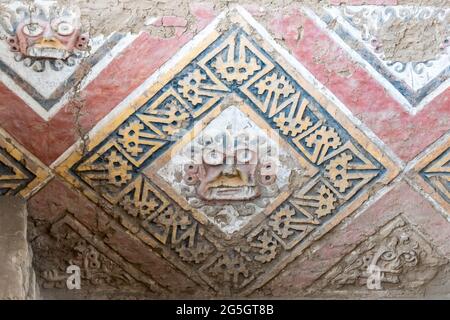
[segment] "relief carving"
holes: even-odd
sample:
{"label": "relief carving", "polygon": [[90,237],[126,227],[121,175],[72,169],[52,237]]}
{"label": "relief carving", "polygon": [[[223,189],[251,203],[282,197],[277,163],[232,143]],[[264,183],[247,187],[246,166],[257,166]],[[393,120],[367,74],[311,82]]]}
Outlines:
{"label": "relief carving", "polygon": [[17,143],[10,135],[0,128],[0,196],[6,195],[9,196],[18,195],[27,198],[34,192],[35,192],[46,183],[51,175],[50,170],[40,163],[40,161]]}
{"label": "relief carving", "polygon": [[[449,262],[439,254],[433,246],[424,239],[422,235],[409,224],[405,218],[397,217],[359,245],[326,273],[310,288],[314,293],[325,290],[331,292],[359,291],[364,292],[369,288],[381,291],[404,290],[412,290],[420,288],[434,278],[441,267]],[[369,282],[373,283],[375,272],[379,272],[379,286],[370,287]]]}
{"label": "relief carving", "polygon": [[59,6],[55,1],[37,1],[30,5],[20,4],[19,2],[8,9],[4,9],[0,22],[3,29],[8,35],[6,40],[11,50],[16,53],[16,61],[22,61],[27,66],[31,67],[36,71],[41,72],[45,70],[46,60],[54,70],[60,70],[66,65],[73,66],[78,58],[83,56],[82,52],[88,50],[89,36],[87,33],[83,33],[80,18],[80,12],[78,8],[73,6],[67,7]]}
{"label": "relief carving", "polygon": [[276,160],[270,156],[276,151],[268,147],[265,137],[257,134],[249,126],[237,132],[233,132],[227,128],[223,130],[212,129],[204,132],[199,142],[198,146],[194,146],[201,155],[199,163],[193,163],[185,166],[184,180],[186,184],[196,186],[196,192],[199,198],[208,201],[236,201],[251,200],[257,198],[261,195],[261,186],[274,184],[276,180]]}
{"label": "relief carving", "polygon": [[175,266],[205,290],[213,289],[217,294],[244,295],[265,284],[315,239],[312,232],[326,232],[363,203],[367,193],[373,193],[397,175],[397,167],[329,101],[314,90],[307,91],[301,84],[308,82],[297,74],[273,51],[266,51],[269,44],[258,45],[237,14],[229,32],[216,34],[208,45],[186,57],[186,65],[163,76],[168,82],[158,82],[158,87],[150,88],[132,105],[128,106],[124,117],[104,127],[96,145],[82,155],[74,154],[57,169],[59,173],[97,203],[108,202],[104,209],[129,232]]}
{"label": "relief carving", "polygon": [[40,257],[35,263],[35,269],[38,275],[41,285],[45,288],[67,289],[67,280],[69,276],[66,269],[70,266],[76,266],[80,268],[81,291],[85,292],[92,291],[104,291],[117,290],[121,292],[137,292],[144,294],[162,293],[164,290],[150,278],[129,264],[96,237],[85,227],[68,213],[67,215],[50,226],[37,220],[31,224],[30,236],[34,254]]}
{"label": "relief carving", "polygon": [[[238,106],[230,105],[200,132],[197,137],[185,146],[178,157],[172,158],[160,171],[165,180],[172,183],[192,207],[200,211],[222,230],[227,233],[232,233],[242,228],[249,220],[253,216],[263,211],[270,203],[287,185],[291,170],[300,166],[296,166],[292,157],[278,147],[278,143],[270,133],[266,132],[239,110]],[[178,182],[178,176],[182,176],[182,180]]]}
{"label": "relief carving", "polygon": [[414,69],[418,74],[422,68],[431,66],[430,61],[436,60],[441,55],[445,54],[446,48],[449,44],[447,29],[448,14],[445,10],[426,7],[422,8],[412,7],[395,8],[393,7],[383,7],[380,9],[376,9],[369,7],[355,10],[353,8],[343,8],[344,17],[353,25],[359,28],[362,32],[362,39],[370,44],[383,60],[385,60],[392,64],[398,64],[396,67],[399,72],[403,72],[410,61],[414,63],[413,71]]}

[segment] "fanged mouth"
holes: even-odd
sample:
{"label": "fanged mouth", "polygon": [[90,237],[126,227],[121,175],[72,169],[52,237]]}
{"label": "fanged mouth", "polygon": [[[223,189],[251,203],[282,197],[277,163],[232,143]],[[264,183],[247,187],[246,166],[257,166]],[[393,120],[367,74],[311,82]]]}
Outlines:
{"label": "fanged mouth", "polygon": [[40,47],[35,46],[28,48],[27,52],[28,56],[40,58],[62,59],[66,59],[70,54],[67,50],[58,48],[48,47]]}
{"label": "fanged mouth", "polygon": [[249,186],[231,187],[227,187],[223,186],[221,187],[214,187],[210,188],[206,196],[207,200],[249,200],[253,199],[258,196],[258,191],[256,186]]}

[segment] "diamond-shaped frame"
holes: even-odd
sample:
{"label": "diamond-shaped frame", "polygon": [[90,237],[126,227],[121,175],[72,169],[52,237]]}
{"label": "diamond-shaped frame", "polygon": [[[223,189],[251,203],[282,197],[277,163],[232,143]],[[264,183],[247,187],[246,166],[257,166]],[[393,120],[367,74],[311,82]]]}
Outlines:
{"label": "diamond-shaped frame", "polygon": [[408,172],[409,181],[431,196],[431,197],[443,210],[448,217],[450,217],[450,132],[449,132],[424,152],[425,153],[412,163],[414,164]]}
{"label": "diamond-shaped frame", "polygon": [[[148,84],[128,103],[115,112],[105,123],[97,127],[83,148],[74,149],[57,168],[57,172],[76,187],[80,189],[94,202],[104,204],[107,197],[77,176],[76,170],[84,161],[96,153],[113,139],[118,141],[117,131],[138,118],[135,114],[152,107],[152,103],[174,81],[184,80],[188,72],[194,73],[195,69],[191,64],[199,55],[207,56],[209,48],[219,48],[221,39],[239,32],[260,50],[261,58],[256,62],[266,60],[278,69],[259,68],[266,71],[252,74],[256,79],[242,81],[242,91],[249,100],[245,102],[248,114],[262,126],[269,126],[282,137],[289,148],[296,148],[300,159],[311,166],[321,166],[323,173],[340,167],[338,162],[346,164],[352,172],[350,180],[357,181],[371,176],[364,185],[352,184],[350,188],[324,177],[314,179],[309,182],[303,180],[293,189],[292,210],[288,211],[294,218],[295,224],[306,220],[300,216],[312,217],[311,208],[319,209],[318,195],[310,190],[317,184],[322,192],[342,200],[340,209],[321,213],[323,224],[311,232],[312,236],[290,238],[282,234],[272,241],[285,243],[282,254],[262,265],[257,277],[252,274],[243,283],[236,285],[237,291],[226,291],[247,294],[266,283],[302,252],[311,242],[327,232],[347,216],[353,212],[373,194],[397,176],[399,170],[396,164],[374,143],[324,94],[311,82],[310,75],[304,76],[303,71],[292,67],[289,62],[290,58],[278,49],[246,11],[239,7],[234,11],[222,15],[198,36],[164,71],[159,73],[153,84]],[[159,242],[132,224],[129,225],[133,234],[152,247],[162,248],[164,257],[172,262],[189,277],[202,285],[205,278],[208,286],[220,291],[221,285],[210,284],[210,278],[204,272],[218,260],[231,264],[234,258],[241,259],[246,245],[240,237],[221,239],[209,228],[206,219],[190,212],[197,222],[185,221],[188,230],[177,239],[177,228],[169,211],[165,236]],[[194,137],[187,131],[178,130],[170,140],[158,134],[148,126],[142,137],[152,132],[151,136],[164,144],[158,150],[148,155],[139,168],[129,163],[131,170],[124,166],[123,173],[129,175],[131,183],[144,173],[171,198],[183,203],[172,191],[155,176],[158,166],[165,161],[169,154]],[[225,81],[207,72],[196,75],[203,79],[201,90],[214,90],[217,104],[212,104],[209,110],[190,108],[187,128],[191,129],[195,126],[202,126],[220,113],[220,104],[227,93]],[[195,266],[179,262],[173,254],[175,246],[185,239],[194,239],[196,230],[197,234],[215,245],[216,249],[203,265]],[[267,91],[263,85],[256,89],[256,85],[269,79],[294,81],[302,93],[289,93],[274,104],[264,97]],[[309,111],[313,123],[298,134],[293,132],[293,127],[280,130],[276,125],[276,116],[293,117],[301,111],[300,119],[308,107],[316,111]],[[270,216],[251,223],[243,234],[256,230],[248,236],[247,241],[253,241],[261,231],[264,237],[270,236],[269,227]],[[334,146],[318,143],[321,134],[342,136],[345,141]],[[225,15],[232,26],[222,33],[215,27]],[[167,124],[166,117],[161,120],[168,108],[162,107],[157,132]],[[276,203],[268,212],[280,213],[283,204]],[[169,246],[168,229],[169,225],[172,230],[172,241]],[[120,186],[115,195],[122,193],[126,186]],[[299,206],[306,206],[303,212],[297,210]],[[256,99],[262,99],[263,104],[255,103]],[[221,60],[226,60],[224,52]],[[240,87],[233,83],[232,88]],[[242,252],[237,255],[229,252]],[[251,57],[245,62],[251,63]],[[121,221],[125,227],[128,223]],[[250,57],[258,56],[250,53]],[[183,204],[184,209],[190,209]],[[176,140],[181,140],[177,145]]]}
{"label": "diamond-shaped frame", "polygon": [[[158,170],[169,161],[172,154],[175,154],[191,141],[213,120],[224,110],[219,106],[212,110],[201,120],[196,123],[190,132],[188,132],[168,151],[155,160],[150,166],[143,170],[144,174],[174,200],[185,210],[191,211],[196,220],[213,229],[215,236],[227,240],[231,240],[245,235],[258,224],[263,221],[266,216],[270,214],[283,202],[290,196],[293,190],[283,190],[272,203],[266,207],[264,211],[259,214],[253,216],[251,220],[242,228],[237,232],[231,235],[225,234],[216,226],[208,221],[203,214],[196,209],[189,206],[188,202],[181,196],[174,191],[170,184],[158,175]],[[269,124],[265,121],[250,107],[245,104],[242,99],[232,93],[228,98],[228,104],[239,105],[239,109],[262,129],[270,134],[274,134],[276,139],[279,135],[273,131]],[[291,154],[296,155],[295,159],[298,161],[297,168],[302,171],[302,174],[307,177],[313,177],[319,170],[309,163],[306,158],[296,152],[293,147],[283,140],[278,139],[283,149],[289,150]]]}
{"label": "diamond-shaped frame", "polygon": [[19,195],[26,199],[36,192],[48,182],[52,177],[50,170],[35,157],[21,146],[7,132],[0,128],[0,195]]}

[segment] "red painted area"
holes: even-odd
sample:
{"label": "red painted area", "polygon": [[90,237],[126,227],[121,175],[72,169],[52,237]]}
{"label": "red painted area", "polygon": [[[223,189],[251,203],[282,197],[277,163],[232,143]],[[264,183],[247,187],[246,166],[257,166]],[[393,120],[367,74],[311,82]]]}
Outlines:
{"label": "red painted area", "polygon": [[165,26],[182,27],[186,27],[187,25],[187,21],[185,18],[176,16],[164,16],[166,17],[162,17],[162,25]]}
{"label": "red painted area", "polygon": [[218,13],[216,12],[214,4],[209,2],[195,2],[189,4],[190,13],[197,19],[197,24],[196,28],[197,30],[201,30],[205,28],[217,15]]}
{"label": "red painted area", "polygon": [[[17,96],[2,84],[0,84],[0,126],[7,131],[27,149],[48,165],[54,161],[82,135],[88,132],[116,106],[166,62],[185,44],[194,36],[191,32],[187,32],[185,27],[175,27],[175,36],[170,38],[160,38],[144,32],[118,56],[82,91],[74,102],[69,103],[60,110],[50,121],[46,122],[41,118]],[[206,7],[201,10],[194,10],[198,22],[197,31],[209,23],[214,16]],[[166,17],[168,22],[177,23],[170,17]]]}
{"label": "red painted area", "polygon": [[414,116],[410,114],[364,69],[352,60],[345,51],[309,19],[305,17],[297,10],[291,10],[289,14],[277,13],[268,26],[277,38],[284,39],[284,43],[295,57],[321,82],[347,106],[351,112],[373,131],[379,137],[402,159],[406,161],[411,160],[425,148],[444,134],[450,127],[450,89],[446,91],[429,103],[421,112]]}
{"label": "red painted area", "polygon": [[139,86],[165,62],[170,59],[180,47],[192,38],[192,34],[185,34],[179,38],[162,39],[153,37],[144,32],[132,45],[111,64],[86,88],[84,95],[86,112],[82,117],[80,122],[85,129],[89,129],[94,125],[113,108],[129,95],[129,93]]}
{"label": "red painted area", "polygon": [[40,154],[44,155],[48,153],[49,149],[48,141],[49,125],[44,121],[22,100],[2,83],[0,81],[0,126],[23,145],[27,150],[36,155]]}

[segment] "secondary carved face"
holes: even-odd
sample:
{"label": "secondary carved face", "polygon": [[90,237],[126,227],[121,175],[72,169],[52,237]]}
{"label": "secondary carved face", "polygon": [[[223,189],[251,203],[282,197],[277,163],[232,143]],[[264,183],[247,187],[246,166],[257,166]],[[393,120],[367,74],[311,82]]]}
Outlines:
{"label": "secondary carved face", "polygon": [[244,130],[235,135],[228,131],[213,131],[205,132],[200,141],[200,149],[196,151],[201,155],[196,162],[185,166],[184,182],[189,185],[195,185],[198,197],[204,200],[233,201],[251,200],[260,196],[260,186],[273,184],[276,180],[275,169],[276,164],[270,157],[270,148],[264,148],[266,144],[265,138],[255,134],[249,130]]}
{"label": "secondary carved face", "polygon": [[56,59],[64,60],[71,56],[75,49],[82,50],[86,50],[89,38],[87,34],[81,34],[80,14],[79,10],[72,8],[48,7],[36,5],[33,11],[24,11],[24,8],[18,8],[11,21],[11,36],[7,39],[12,51],[18,52],[27,57],[37,58]]}

